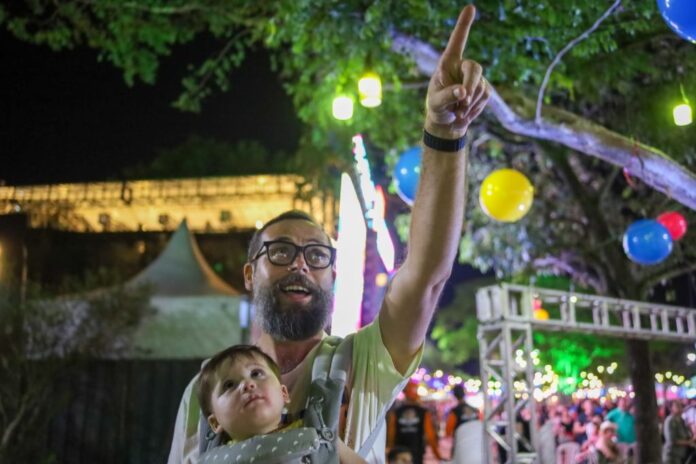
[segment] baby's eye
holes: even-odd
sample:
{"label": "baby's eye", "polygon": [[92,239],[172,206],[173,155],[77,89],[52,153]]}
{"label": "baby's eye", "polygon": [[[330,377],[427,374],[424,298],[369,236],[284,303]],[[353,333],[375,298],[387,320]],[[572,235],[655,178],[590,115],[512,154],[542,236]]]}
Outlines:
{"label": "baby's eye", "polygon": [[228,381],[223,382],[222,386],[222,390],[225,391],[230,390],[228,389],[233,389],[235,385],[234,381],[230,380],[226,380]]}
{"label": "baby's eye", "polygon": [[260,369],[256,368],[258,369],[253,369],[251,373],[252,378],[259,378],[264,376],[265,374],[265,372],[261,369]]}

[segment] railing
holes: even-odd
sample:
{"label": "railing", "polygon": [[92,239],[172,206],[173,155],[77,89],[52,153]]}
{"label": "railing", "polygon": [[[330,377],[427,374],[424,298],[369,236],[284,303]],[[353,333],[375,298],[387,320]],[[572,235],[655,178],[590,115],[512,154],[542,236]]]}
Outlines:
{"label": "railing", "polygon": [[[646,339],[656,339],[689,342],[696,342],[696,309],[612,298],[600,296],[507,284],[481,288],[477,294],[477,313],[479,321],[483,323],[490,323],[503,320],[532,323],[533,328],[541,330],[567,330],[604,335]],[[540,308],[535,311],[535,304]]]}

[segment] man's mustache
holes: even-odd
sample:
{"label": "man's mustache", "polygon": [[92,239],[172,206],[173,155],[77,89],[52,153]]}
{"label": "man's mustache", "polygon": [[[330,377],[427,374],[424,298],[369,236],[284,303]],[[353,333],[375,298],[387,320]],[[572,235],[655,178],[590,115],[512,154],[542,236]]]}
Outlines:
{"label": "man's mustache", "polygon": [[290,285],[298,285],[306,288],[312,293],[320,292],[320,288],[309,280],[306,276],[299,274],[291,274],[280,279],[275,283],[274,288],[279,290]]}

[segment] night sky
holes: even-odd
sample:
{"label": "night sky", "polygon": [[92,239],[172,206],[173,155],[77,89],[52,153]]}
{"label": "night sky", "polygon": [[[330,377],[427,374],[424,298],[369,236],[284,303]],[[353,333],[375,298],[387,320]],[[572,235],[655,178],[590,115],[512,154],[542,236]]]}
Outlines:
{"label": "night sky", "polygon": [[155,157],[157,149],[173,147],[182,143],[191,133],[231,142],[242,139],[260,140],[268,149],[290,152],[296,148],[301,126],[294,114],[291,101],[270,69],[268,57],[261,52],[254,52],[233,75],[228,93],[214,93],[205,101],[200,114],[185,113],[171,107],[181,88],[180,83],[188,63],[199,63],[216,49],[215,44],[198,42],[177,48],[160,65],[157,82],[154,86],[138,82],[131,88],[126,85],[120,71],[108,62],[97,62],[97,52],[86,48],[60,52],[20,42],[4,31],[0,35],[0,55],[4,58],[0,73],[0,98],[2,109],[0,120],[0,179],[11,185],[120,179],[122,169]]}

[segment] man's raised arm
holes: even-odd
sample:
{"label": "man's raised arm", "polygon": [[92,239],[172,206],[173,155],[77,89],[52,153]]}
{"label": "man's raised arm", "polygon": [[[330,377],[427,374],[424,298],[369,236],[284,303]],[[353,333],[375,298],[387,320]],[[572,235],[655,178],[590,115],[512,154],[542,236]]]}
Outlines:
{"label": "man's raised arm", "polygon": [[466,43],[476,10],[470,5],[462,11],[437,68],[430,81],[428,89],[422,162],[418,191],[413,206],[407,258],[390,283],[379,315],[383,341],[399,371],[404,373],[423,342],[439,297],[448,278],[458,249],[464,214],[467,155],[462,145],[469,125],[482,111],[488,100],[490,92],[478,63],[463,58]]}

